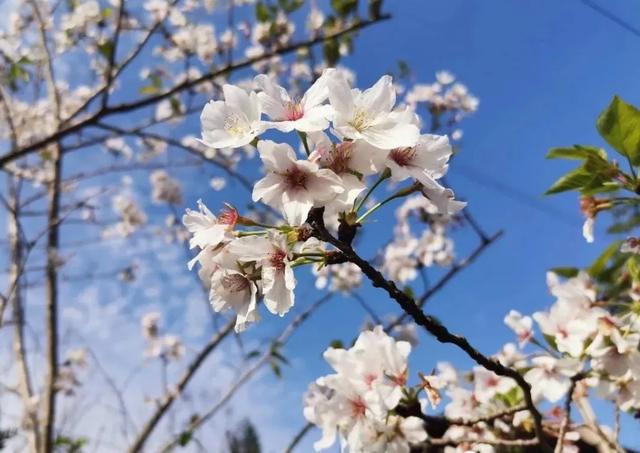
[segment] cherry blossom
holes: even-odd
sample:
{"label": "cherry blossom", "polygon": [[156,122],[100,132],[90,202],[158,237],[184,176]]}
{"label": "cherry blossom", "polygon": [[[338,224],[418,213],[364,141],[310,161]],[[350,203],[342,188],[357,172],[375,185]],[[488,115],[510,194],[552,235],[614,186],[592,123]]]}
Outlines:
{"label": "cherry blossom", "polygon": [[283,132],[289,132],[296,130],[303,132],[315,132],[327,129],[329,124],[328,118],[332,115],[332,107],[323,103],[328,98],[327,80],[330,73],[326,72],[317,79],[306,92],[299,101],[292,99],[284,88],[278,85],[268,76],[263,74],[256,76],[255,83],[262,91],[257,94],[262,105],[263,111],[273,120],[264,124],[270,127],[274,127]]}
{"label": "cherry blossom", "polygon": [[372,87],[362,92],[356,89],[351,89],[344,78],[340,73],[333,73],[328,82],[330,103],[335,110],[333,124],[336,130],[345,137],[351,139],[363,139],[372,145],[382,149],[389,149],[414,146],[417,142],[419,137],[419,129],[413,122],[414,118],[406,113],[392,110],[396,99],[395,91],[392,86],[391,76],[384,76]]}
{"label": "cherry blossom", "polygon": [[225,84],[223,88],[225,101],[210,101],[204,108],[201,115],[202,131],[202,142],[211,147],[218,148],[230,147],[235,148],[249,144],[264,130],[265,126],[261,119],[261,106],[257,94],[253,92],[249,93],[233,85]]}
{"label": "cherry blossom", "polygon": [[282,212],[287,222],[291,225],[300,225],[304,223],[311,208],[331,200],[344,191],[339,178],[334,172],[328,169],[320,169],[316,163],[306,160],[297,160],[293,149],[287,144],[280,144],[270,141],[259,141],[258,150],[266,172],[266,176],[255,184],[252,196],[254,201],[262,200],[267,204]]}
{"label": "cherry blossom", "polygon": [[260,237],[250,236],[237,239],[228,246],[229,251],[233,254],[236,260],[242,262],[254,262],[261,267],[262,290],[266,307],[274,314],[281,316],[287,313],[294,304],[294,290],[296,281],[291,264],[289,249],[284,235],[273,233],[266,237]]}

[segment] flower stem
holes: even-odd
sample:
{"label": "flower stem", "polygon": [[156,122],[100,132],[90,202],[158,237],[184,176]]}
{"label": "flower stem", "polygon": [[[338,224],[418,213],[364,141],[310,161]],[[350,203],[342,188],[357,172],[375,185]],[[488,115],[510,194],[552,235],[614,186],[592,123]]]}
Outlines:
{"label": "flower stem", "polygon": [[371,214],[381,207],[394,199],[401,198],[415,192],[419,190],[422,185],[418,183],[414,183],[414,184],[398,191],[380,202],[376,204],[357,219],[356,222],[357,224],[361,223]]}
{"label": "flower stem", "polygon": [[307,137],[306,133],[299,131],[298,132],[299,135],[304,148],[307,155],[308,156],[310,155],[310,151],[307,139]]}
{"label": "flower stem", "polygon": [[354,210],[357,213],[362,207],[367,200],[373,192],[384,180],[388,179],[391,175],[391,171],[387,168],[380,176],[367,192],[364,197],[360,200]]}
{"label": "flower stem", "polygon": [[255,231],[239,231],[238,233],[238,237],[254,236],[261,235],[266,235],[267,233],[267,231],[257,230],[253,230]]}

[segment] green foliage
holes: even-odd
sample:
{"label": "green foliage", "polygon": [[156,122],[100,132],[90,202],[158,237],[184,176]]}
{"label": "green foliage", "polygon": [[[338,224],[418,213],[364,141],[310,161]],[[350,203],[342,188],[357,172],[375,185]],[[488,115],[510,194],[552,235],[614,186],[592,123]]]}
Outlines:
{"label": "green foliage", "polygon": [[619,97],[615,96],[610,104],[597,120],[597,128],[603,138],[617,151],[628,158],[633,165],[640,165],[640,111],[633,106],[623,101]]}
{"label": "green foliage", "polygon": [[324,43],[323,49],[323,53],[326,64],[331,67],[335,66],[339,62],[340,58],[339,47],[339,43],[337,39],[332,39]]}
{"label": "green foliage", "polygon": [[105,59],[110,60],[114,51],[114,43],[111,39],[97,45],[97,47],[99,52]]}
{"label": "green foliage", "polygon": [[550,271],[562,277],[567,278],[571,278],[577,276],[580,270],[576,267],[556,267],[551,269],[550,270]]}
{"label": "green foliage", "polygon": [[336,13],[337,13],[338,17],[344,18],[348,16],[357,12],[358,6],[358,0],[331,0],[331,6]]}
{"label": "green foliage", "polygon": [[278,342],[274,342],[271,346],[270,351],[270,363],[272,370],[276,376],[276,377],[281,378],[282,376],[281,364],[289,365],[288,359],[282,354],[281,350],[282,344]]}
{"label": "green foliage", "polygon": [[183,447],[187,445],[191,440],[193,436],[193,432],[189,430],[187,431],[183,431],[180,435],[178,439],[178,445],[182,446]]}
{"label": "green foliage", "polygon": [[260,22],[267,22],[272,21],[277,13],[277,9],[271,6],[267,6],[263,1],[256,2],[256,19]]}
{"label": "green foliage", "polygon": [[83,451],[82,449],[88,442],[87,438],[82,437],[78,438],[74,438],[66,436],[59,436],[55,439],[54,446],[54,451],[57,453],[79,453]]}
{"label": "green foliage", "polygon": [[575,145],[571,147],[552,148],[546,157],[553,160],[558,158],[581,161],[583,165],[572,170],[558,179],[545,194],[554,194],[569,191],[576,191],[585,196],[614,192],[621,189],[626,189],[636,193],[640,190],[636,174],[635,166],[640,165],[640,110],[622,100],[616,96],[598,119],[596,125],[600,134],[612,148],[625,157],[626,161],[632,166],[630,175],[622,171],[616,162],[608,160],[606,151],[600,148],[586,145]]}
{"label": "green foliage", "polygon": [[633,255],[627,259],[626,263],[626,267],[633,281],[640,284],[640,259],[637,255]]}
{"label": "green foliage", "polygon": [[7,83],[10,89],[14,92],[18,90],[19,82],[28,82],[30,79],[30,74],[27,68],[28,65],[32,63],[28,57],[24,56],[9,65],[5,78],[7,79]]}
{"label": "green foliage", "polygon": [[594,278],[597,278],[605,270],[607,265],[618,251],[620,247],[620,241],[615,241],[608,246],[604,251],[592,264],[588,270],[589,274]]}
{"label": "green foliage", "polygon": [[332,340],[330,344],[330,347],[336,349],[344,349],[344,344],[341,340],[337,339],[336,340]]}
{"label": "green foliage", "polygon": [[280,7],[285,13],[290,14],[294,12],[300,8],[304,5],[304,0],[278,0],[278,3]]}
{"label": "green foliage", "polygon": [[259,437],[255,428],[250,422],[245,420],[233,433],[227,432],[227,445],[229,453],[260,453],[261,449]]}
{"label": "green foliage", "polygon": [[547,155],[547,159],[553,159],[562,158],[582,161],[582,165],[559,178],[546,192],[547,195],[559,193],[572,190],[576,190],[585,195],[591,195],[596,193],[607,192],[618,189],[619,185],[612,179],[619,171],[615,165],[607,160],[607,156],[605,151],[601,149],[593,147],[580,145],[576,145],[570,148],[553,148]]}
{"label": "green foliage", "polygon": [[163,85],[162,78],[156,74],[152,74],[149,78],[150,82],[149,84],[139,89],[140,94],[152,95],[160,93],[162,90]]}

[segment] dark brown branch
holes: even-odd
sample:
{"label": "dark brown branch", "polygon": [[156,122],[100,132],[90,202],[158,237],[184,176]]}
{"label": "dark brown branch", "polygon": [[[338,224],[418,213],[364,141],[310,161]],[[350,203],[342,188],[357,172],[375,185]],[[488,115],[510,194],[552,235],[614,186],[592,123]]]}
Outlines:
{"label": "dark brown branch", "polygon": [[542,416],[534,404],[531,394],[531,386],[518,371],[502,365],[497,359],[488,357],[483,354],[471,345],[465,337],[452,333],[435,318],[424,313],[415,300],[399,289],[394,282],[386,280],[384,276],[367,261],[357,254],[350,244],[344,242],[332,236],[325,227],[323,219],[323,208],[315,208],[309,213],[308,221],[314,229],[317,238],[332,245],[342,252],[349,261],[357,265],[369,279],[374,287],[380,288],[387,292],[392,299],[419,325],[423,327],[440,342],[453,344],[462,350],[478,364],[500,376],[512,378],[522,390],[527,408],[531,414],[534,421],[536,436],[541,448],[548,449],[547,445],[543,442],[544,436],[542,425]]}
{"label": "dark brown branch", "polygon": [[155,104],[163,100],[203,84],[221,76],[227,75],[237,70],[249,67],[255,64],[269,59],[274,56],[288,54],[303,48],[307,48],[365,28],[378,22],[390,19],[391,15],[383,15],[377,18],[359,21],[337,32],[325,35],[309,40],[282,47],[257,57],[249,58],[230,66],[206,74],[200,77],[182,82],[164,93],[147,97],[133,102],[120,104],[112,107],[105,107],[84,119],[74,124],[61,129],[47,137],[18,149],[13,150],[0,158],[0,168],[4,167],[7,163],[32,153],[52,143],[57,142],[68,136],[85,128],[94,125],[104,118],[117,114],[135,111]]}

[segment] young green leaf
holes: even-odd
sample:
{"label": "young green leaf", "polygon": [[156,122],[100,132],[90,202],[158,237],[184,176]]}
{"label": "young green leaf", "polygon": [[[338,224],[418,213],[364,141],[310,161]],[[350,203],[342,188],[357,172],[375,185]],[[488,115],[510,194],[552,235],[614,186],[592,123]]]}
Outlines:
{"label": "young green leaf", "polygon": [[619,97],[615,96],[610,104],[607,108],[599,117],[597,121],[597,126],[598,130],[604,139],[617,151],[623,155],[627,156],[633,165],[640,165],[640,111],[633,106],[623,101]]}

